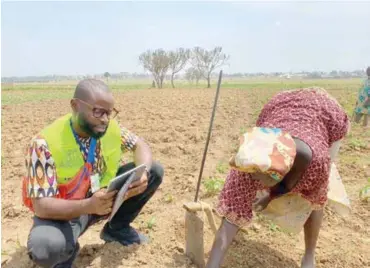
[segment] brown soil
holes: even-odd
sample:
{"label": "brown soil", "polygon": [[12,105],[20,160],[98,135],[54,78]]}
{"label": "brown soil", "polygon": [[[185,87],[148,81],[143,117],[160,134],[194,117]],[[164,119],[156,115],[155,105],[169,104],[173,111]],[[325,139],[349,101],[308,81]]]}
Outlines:
{"label": "brown soil", "polygon": [[[75,263],[76,267],[195,267],[184,254],[184,212],[182,204],[193,199],[197,179],[208,129],[215,91],[203,89],[185,90],[151,90],[135,91],[116,94],[117,107],[122,111],[118,118],[121,123],[148,141],[153,151],[154,157],[165,166],[165,178],[161,187],[136,220],[133,225],[151,238],[151,244],[126,248],[114,243],[104,244],[98,236],[103,223],[91,227],[80,239],[82,249]],[[31,214],[21,203],[21,176],[25,173],[23,149],[33,135],[56,118],[70,111],[68,100],[54,100],[35,103],[11,105],[2,107],[2,250],[2,261],[5,267],[33,267],[26,254],[27,236],[32,223]],[[348,267],[370,267],[370,205],[358,201],[358,192],[365,184],[365,177],[370,175],[369,144],[369,134],[364,135],[360,127],[354,126],[352,136],[359,135],[366,147],[351,146],[350,142],[346,141],[341,153],[339,168],[352,203],[353,213],[348,219],[342,219],[327,210],[317,249],[317,268]],[[224,267],[272,267],[277,268],[298,267],[304,249],[303,234],[293,236],[281,232],[272,225],[260,219],[255,219],[251,227],[239,233],[228,253]],[[251,125],[262,105],[273,92],[266,91],[228,90],[224,89],[220,96],[203,177],[214,176],[225,176],[227,170],[216,171],[219,163],[227,163],[237,141],[241,128]],[[211,231],[206,223],[205,246],[207,257],[213,239]],[[205,201],[215,205],[218,196],[207,197],[203,186],[200,197]],[[346,98],[343,92],[336,92],[342,99]]]}

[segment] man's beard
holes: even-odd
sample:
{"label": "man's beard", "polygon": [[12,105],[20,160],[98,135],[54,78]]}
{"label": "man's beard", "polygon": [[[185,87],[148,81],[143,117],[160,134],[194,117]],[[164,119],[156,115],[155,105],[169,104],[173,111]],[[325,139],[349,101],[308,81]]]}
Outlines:
{"label": "man's beard", "polygon": [[80,112],[77,116],[77,122],[81,130],[90,136],[96,139],[98,139],[105,135],[106,132],[108,127],[106,128],[104,132],[97,132],[92,129],[96,126],[91,124],[86,120],[86,117],[81,113]]}

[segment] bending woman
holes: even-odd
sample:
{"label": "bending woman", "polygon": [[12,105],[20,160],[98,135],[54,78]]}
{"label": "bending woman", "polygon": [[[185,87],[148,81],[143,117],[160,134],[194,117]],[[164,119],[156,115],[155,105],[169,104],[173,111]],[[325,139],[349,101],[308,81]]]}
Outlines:
{"label": "bending woman", "polygon": [[[252,140],[254,135],[257,140],[251,142],[254,152],[246,150],[247,154],[256,155],[252,160],[257,158],[260,163],[268,155],[261,155],[265,152],[293,147],[294,151],[290,160],[288,150],[283,154],[275,154],[276,158],[271,160],[270,164],[276,166],[274,171],[265,166],[254,172],[247,172],[233,167],[230,171],[220,195],[217,212],[224,218],[216,235],[207,265],[208,268],[220,267],[230,244],[240,228],[248,224],[252,218],[252,206],[259,207],[261,211],[273,200],[288,193],[298,195],[311,206],[304,225],[305,245],[305,253],[302,259],[301,268],[315,268],[315,250],[323,216],[323,209],[327,201],[330,167],[331,160],[329,149],[338,152],[339,148],[338,144],[340,140],[344,138],[349,129],[349,118],[336,100],[329,95],[325,90],[318,88],[308,88],[279,93],[266,104],[259,115],[254,133],[250,134]],[[267,132],[271,135],[276,135],[275,139],[282,141],[279,148],[268,139],[264,144],[262,132]],[[255,203],[256,193],[261,190],[266,190],[270,193]],[[287,133],[291,139],[285,139],[281,137],[282,133]],[[229,164],[236,166],[235,159]],[[262,131],[259,136],[258,131]]]}

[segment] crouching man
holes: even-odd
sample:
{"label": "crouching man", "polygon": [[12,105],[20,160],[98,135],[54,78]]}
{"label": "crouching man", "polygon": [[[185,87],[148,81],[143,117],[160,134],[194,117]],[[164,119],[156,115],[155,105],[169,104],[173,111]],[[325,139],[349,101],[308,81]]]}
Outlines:
{"label": "crouching man", "polygon": [[[129,225],[138,215],[143,207],[153,195],[161,183],[164,173],[162,166],[158,163],[153,161],[150,148],[144,141],[125,128],[119,126],[118,122],[114,119],[118,112],[114,107],[114,98],[105,82],[93,79],[87,79],[81,81],[77,86],[71,103],[72,113],[63,116],[55,121],[45,128],[33,139],[27,148],[26,161],[26,166],[28,173],[23,180],[23,202],[34,213],[33,224],[28,240],[28,254],[35,263],[42,267],[70,268],[79,251],[78,238],[86,231],[88,227],[100,220],[106,219],[111,211],[116,192],[107,193],[105,188],[115,176],[129,170],[138,165],[145,164],[146,170],[140,180],[132,184],[125,196],[125,201],[109,224],[105,224],[99,237],[107,242],[116,241],[125,246],[147,242],[147,238]],[[132,151],[134,158],[134,162],[122,165],[121,160],[122,153]]]}

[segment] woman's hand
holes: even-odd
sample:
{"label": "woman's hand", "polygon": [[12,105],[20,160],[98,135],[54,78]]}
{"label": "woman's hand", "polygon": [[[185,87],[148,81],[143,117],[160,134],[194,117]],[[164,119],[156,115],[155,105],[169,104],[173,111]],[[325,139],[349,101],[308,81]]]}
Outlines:
{"label": "woman's hand", "polygon": [[271,194],[266,194],[266,195],[260,198],[257,198],[255,199],[253,204],[252,205],[252,209],[257,212],[260,212],[264,210],[268,205],[272,199],[270,195]]}

